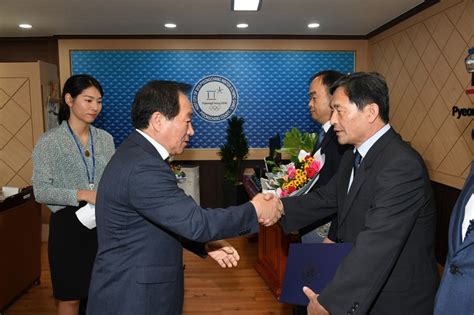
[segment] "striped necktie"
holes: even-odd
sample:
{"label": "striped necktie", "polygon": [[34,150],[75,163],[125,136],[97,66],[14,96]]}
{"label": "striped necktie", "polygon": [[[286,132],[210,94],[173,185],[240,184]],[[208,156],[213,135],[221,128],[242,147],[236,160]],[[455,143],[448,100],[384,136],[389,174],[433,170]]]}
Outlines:
{"label": "striped necktie", "polygon": [[362,157],[360,153],[356,150],[354,156],[353,166],[354,176],[355,177],[357,169],[359,168],[361,161]]}
{"label": "striped necktie", "polygon": [[317,148],[321,147],[322,142],[325,136],[325,132],[324,128],[321,128],[318,134],[317,144]]}

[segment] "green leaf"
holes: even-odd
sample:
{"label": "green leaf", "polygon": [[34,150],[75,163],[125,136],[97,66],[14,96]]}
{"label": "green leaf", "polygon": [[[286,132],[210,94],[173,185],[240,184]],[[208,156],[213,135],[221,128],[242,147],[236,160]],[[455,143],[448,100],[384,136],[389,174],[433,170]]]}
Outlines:
{"label": "green leaf", "polygon": [[279,150],[276,151],[280,153],[285,153],[290,155],[290,160],[294,162],[298,162],[298,155],[301,149],[307,152],[311,152],[313,149],[317,141],[317,137],[315,133],[306,133],[302,134],[297,128],[293,128],[286,133],[283,142],[283,147]]}
{"label": "green leaf", "polygon": [[226,180],[232,183],[236,183],[240,174],[241,163],[247,156],[249,151],[247,139],[246,139],[243,127],[244,119],[234,116],[227,120],[228,123],[226,141],[220,148],[219,154],[223,163],[225,168],[225,172],[224,176]]}
{"label": "green leaf", "polygon": [[302,149],[308,152],[311,152],[313,149],[317,141],[317,137],[315,133],[305,133],[303,136],[301,148]]}

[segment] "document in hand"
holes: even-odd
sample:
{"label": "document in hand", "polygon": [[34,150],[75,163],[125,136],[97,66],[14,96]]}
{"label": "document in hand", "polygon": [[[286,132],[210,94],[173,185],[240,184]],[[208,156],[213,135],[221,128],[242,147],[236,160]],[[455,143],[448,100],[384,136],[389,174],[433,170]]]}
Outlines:
{"label": "document in hand", "polygon": [[92,229],[96,227],[95,211],[95,205],[93,205],[89,203],[87,203],[87,204],[79,209],[75,212],[78,219],[83,225],[90,229]]}
{"label": "document in hand", "polygon": [[317,293],[321,292],[330,281],[332,280],[339,265],[352,248],[352,243],[336,243],[332,244],[314,243],[306,244],[290,244],[284,280],[282,288],[282,292],[279,298],[280,302],[299,305],[306,305],[310,302],[302,290],[303,286],[307,286]]}

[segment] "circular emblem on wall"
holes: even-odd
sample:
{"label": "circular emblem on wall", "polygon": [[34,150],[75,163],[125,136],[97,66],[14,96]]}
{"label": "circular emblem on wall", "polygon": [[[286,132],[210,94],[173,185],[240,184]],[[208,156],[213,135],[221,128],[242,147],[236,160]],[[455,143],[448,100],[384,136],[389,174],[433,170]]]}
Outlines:
{"label": "circular emblem on wall", "polygon": [[238,96],[237,91],[234,85],[231,81],[224,77],[216,75],[211,75],[203,78],[195,85],[192,91],[192,105],[195,112],[198,116],[207,121],[212,122],[219,122],[224,121],[232,115],[237,108],[238,102]]}

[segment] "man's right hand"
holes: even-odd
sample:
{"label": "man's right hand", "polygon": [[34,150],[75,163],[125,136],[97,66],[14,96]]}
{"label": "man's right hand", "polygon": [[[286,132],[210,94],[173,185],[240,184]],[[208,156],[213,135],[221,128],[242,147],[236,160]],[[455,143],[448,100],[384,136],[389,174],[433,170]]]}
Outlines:
{"label": "man's right hand", "polygon": [[255,196],[251,201],[254,206],[256,210],[258,219],[260,223],[266,226],[270,226],[274,224],[279,220],[283,213],[283,207],[281,202],[278,197],[277,197],[272,194],[268,193],[264,194],[260,193]]}
{"label": "man's right hand", "polygon": [[310,315],[329,315],[329,312],[319,303],[318,298],[319,294],[317,294],[308,287],[304,286],[303,289],[304,294],[308,297],[309,301],[309,303],[307,307],[307,314]]}

